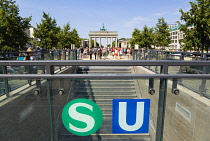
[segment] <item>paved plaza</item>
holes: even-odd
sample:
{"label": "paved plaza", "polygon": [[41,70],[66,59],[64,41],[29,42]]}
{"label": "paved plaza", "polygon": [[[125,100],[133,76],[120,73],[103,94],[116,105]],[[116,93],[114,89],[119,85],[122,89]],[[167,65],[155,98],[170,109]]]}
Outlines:
{"label": "paved plaza", "polygon": [[[109,54],[108,56],[102,56],[102,58],[100,59],[98,55],[96,60],[128,60],[132,60],[132,56],[122,55],[121,57],[117,56],[118,57]],[[90,60],[90,56],[88,54],[85,58],[84,55],[81,59],[80,57],[79,60]],[[92,58],[92,60],[95,60],[95,57],[93,53]]]}

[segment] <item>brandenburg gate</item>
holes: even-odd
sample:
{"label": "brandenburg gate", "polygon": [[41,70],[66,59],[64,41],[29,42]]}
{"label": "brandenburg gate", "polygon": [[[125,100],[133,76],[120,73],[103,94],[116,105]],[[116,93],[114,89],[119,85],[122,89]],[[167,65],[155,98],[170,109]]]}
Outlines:
{"label": "brandenburg gate", "polygon": [[99,38],[99,47],[101,47],[101,39],[104,38],[106,39],[106,43],[105,41],[106,44],[105,47],[109,46],[108,45],[108,39],[110,39],[110,47],[112,47],[112,43],[114,38],[115,40],[115,46],[116,48],[118,44],[117,40],[118,42],[118,32],[116,31],[107,31],[107,29],[105,29],[104,24],[102,28],[100,28],[100,31],[89,31],[89,45],[90,49],[92,47],[91,42],[92,38],[94,41],[94,47],[96,47],[96,43],[98,38]]}

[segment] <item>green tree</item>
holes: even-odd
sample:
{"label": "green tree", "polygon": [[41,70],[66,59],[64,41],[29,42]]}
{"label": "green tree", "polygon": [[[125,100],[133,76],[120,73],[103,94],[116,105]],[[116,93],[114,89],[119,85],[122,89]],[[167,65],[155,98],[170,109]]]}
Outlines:
{"label": "green tree", "polygon": [[142,48],[146,47],[147,49],[151,49],[151,48],[153,44],[154,35],[153,32],[153,28],[149,28],[146,26],[145,25],[142,32],[141,33],[141,37],[140,35],[141,38],[139,46],[140,44],[140,48]]}
{"label": "green tree", "polygon": [[[180,30],[184,32],[186,36],[182,41],[185,43],[184,46],[184,48],[188,49],[192,49],[192,47],[195,49],[199,49],[202,51],[206,50],[208,51],[209,46],[210,48],[210,0],[197,0],[194,2],[189,2],[190,6],[191,4],[191,9],[185,13],[181,8],[180,11],[182,15],[179,19],[186,23],[184,24],[180,24],[180,22],[178,22],[180,25]],[[192,28],[188,29],[190,28],[188,27],[194,27]]]}
{"label": "green tree", "polygon": [[148,49],[152,47],[154,38],[153,28],[149,28],[146,26],[145,25],[142,31],[138,30],[140,29],[135,28],[132,34],[132,39],[130,41],[132,49],[133,48],[134,48],[135,45],[139,45],[140,48],[148,48]]}
{"label": "green tree", "polygon": [[62,27],[64,28],[62,29],[61,29],[58,35],[59,37],[59,48],[64,49],[65,48],[69,48],[70,50],[72,42],[72,41],[71,37],[72,38],[71,34],[72,34],[70,30],[70,24],[68,23]]}
{"label": "green tree", "polygon": [[161,47],[165,49],[165,47],[168,47],[171,42],[170,35],[167,24],[164,19],[165,18],[159,18],[155,28],[155,44],[159,47]]}
{"label": "green tree", "polygon": [[140,42],[142,38],[141,37],[141,31],[138,29],[136,27],[132,33],[132,38],[130,40],[131,47],[134,48],[135,45],[140,45]]}
{"label": "green tree", "polygon": [[34,44],[43,48],[49,48],[47,49],[57,48],[58,46],[59,38],[58,34],[60,31],[61,30],[60,27],[57,26],[56,20],[51,18],[49,15],[44,12],[43,13],[43,19],[41,19],[41,23],[39,24],[37,24],[37,28],[35,28],[34,33],[34,37],[38,39],[38,40],[33,43],[36,43]]}
{"label": "green tree", "polygon": [[76,29],[75,28],[70,32],[71,34],[72,45],[73,43],[77,49],[79,47],[81,46],[81,38],[80,38],[78,33]]}
{"label": "green tree", "polygon": [[0,0],[0,50],[18,51],[19,49],[23,49],[28,41],[29,41],[29,38],[27,37],[26,30],[29,29],[30,25],[31,17],[25,18],[21,18],[23,17],[19,16],[19,9],[17,5],[16,6],[15,1],[9,0]]}

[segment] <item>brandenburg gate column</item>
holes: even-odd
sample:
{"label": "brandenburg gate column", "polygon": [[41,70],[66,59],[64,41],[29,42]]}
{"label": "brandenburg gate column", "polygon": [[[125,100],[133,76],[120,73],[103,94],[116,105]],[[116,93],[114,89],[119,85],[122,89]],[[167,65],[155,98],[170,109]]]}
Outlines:
{"label": "brandenburg gate column", "polygon": [[89,39],[89,48],[91,48],[91,36]]}
{"label": "brandenburg gate column", "polygon": [[96,37],[94,37],[94,47],[96,47]]}
{"label": "brandenburg gate column", "polygon": [[117,47],[118,43],[117,45],[118,38],[116,36],[115,46]]}
{"label": "brandenburg gate column", "polygon": [[112,47],[112,36],[110,42],[110,47]]}
{"label": "brandenburg gate column", "polygon": [[[115,47],[119,46],[118,43],[118,32],[116,31],[107,31],[107,29],[105,29],[104,24],[102,28],[100,28],[100,31],[89,31],[89,47],[93,46],[92,44],[91,46],[91,40],[95,40],[94,41],[94,47],[96,47],[97,43],[96,41],[98,37],[99,39],[99,45],[101,48],[102,44],[101,38],[104,39],[104,37],[106,41],[105,42],[105,47],[108,47],[109,39],[110,37],[110,47],[116,46]],[[111,44],[113,43],[112,42],[114,43],[115,40],[115,44]],[[93,42],[92,43],[93,45]]]}
{"label": "brandenburg gate column", "polygon": [[108,38],[106,36],[106,48],[108,45]]}
{"label": "brandenburg gate column", "polygon": [[99,37],[99,47],[101,47],[101,37]]}

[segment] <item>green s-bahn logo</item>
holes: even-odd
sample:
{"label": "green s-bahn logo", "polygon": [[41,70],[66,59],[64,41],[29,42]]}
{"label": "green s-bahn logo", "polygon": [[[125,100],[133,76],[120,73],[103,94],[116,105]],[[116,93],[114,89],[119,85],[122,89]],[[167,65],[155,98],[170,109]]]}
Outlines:
{"label": "green s-bahn logo", "polygon": [[96,132],[100,127],[103,119],[102,112],[98,105],[92,101],[87,99],[79,98],[81,99],[76,99],[69,102],[64,108],[62,112],[62,121],[66,129],[73,134],[80,136],[87,136],[91,134]]}

